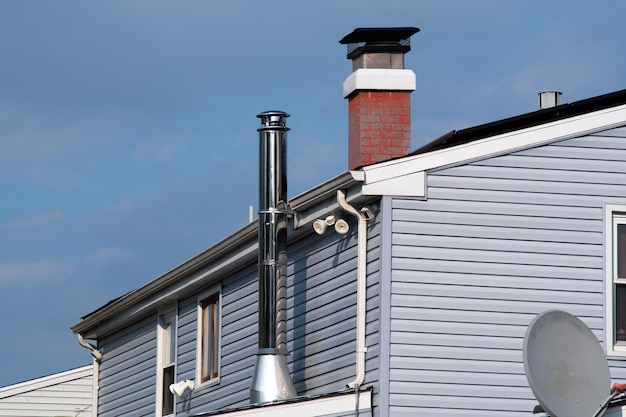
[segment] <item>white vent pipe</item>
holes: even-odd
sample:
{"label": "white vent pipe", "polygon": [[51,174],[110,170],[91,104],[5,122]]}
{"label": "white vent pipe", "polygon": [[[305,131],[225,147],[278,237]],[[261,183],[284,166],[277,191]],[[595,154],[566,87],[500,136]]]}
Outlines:
{"label": "white vent pipe", "polygon": [[561,105],[562,97],[562,92],[556,91],[543,91],[538,93],[538,105],[539,109],[543,109],[555,107]]}

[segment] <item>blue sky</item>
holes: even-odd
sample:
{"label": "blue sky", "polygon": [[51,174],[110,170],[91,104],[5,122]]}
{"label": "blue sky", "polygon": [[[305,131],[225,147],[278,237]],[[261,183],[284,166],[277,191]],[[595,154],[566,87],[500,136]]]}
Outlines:
{"label": "blue sky", "polygon": [[257,113],[275,109],[289,112],[289,196],[296,195],[347,169],[347,104],[342,97],[342,83],[352,69],[338,40],[357,27],[418,26],[422,31],[414,36],[405,65],[417,74],[417,89],[412,96],[412,143],[415,148],[447,132],[535,110],[539,90],[562,90],[564,103],[626,88],[626,57],[624,53],[626,1],[447,0],[359,0],[302,2],[274,1],[109,1],[0,1],[0,329],[0,387],[90,363],[89,351],[79,346],[69,327],[84,315],[176,266],[247,223],[249,205],[257,206]]}

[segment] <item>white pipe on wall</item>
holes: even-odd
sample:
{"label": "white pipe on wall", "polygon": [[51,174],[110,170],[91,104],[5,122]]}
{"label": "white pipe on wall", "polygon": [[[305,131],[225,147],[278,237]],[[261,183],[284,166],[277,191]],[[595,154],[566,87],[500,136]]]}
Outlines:
{"label": "white pipe on wall", "polygon": [[347,203],[345,193],[341,190],[337,190],[337,202],[342,209],[356,217],[358,220],[357,236],[358,240],[357,245],[357,300],[356,345],[356,376],[354,380],[348,384],[348,387],[357,389],[363,382],[365,378],[365,357],[367,349],[365,345],[366,305],[366,277],[367,255],[367,218],[352,206]]}
{"label": "white pipe on wall", "polygon": [[93,371],[92,394],[92,414],[94,417],[97,416],[98,411],[99,383],[99,360],[94,357],[92,363],[93,361]]}
{"label": "white pipe on wall", "polygon": [[90,350],[91,351],[91,355],[99,362],[102,358],[102,354],[95,346],[90,343],[86,341],[80,333],[76,333],[78,341],[79,344],[84,347]]}
{"label": "white pipe on wall", "polygon": [[92,369],[93,372],[92,377],[92,413],[95,417],[97,415],[98,407],[99,373],[99,364],[102,359],[102,355],[101,351],[97,349],[97,347],[86,341],[81,333],[76,333],[79,344],[84,347],[90,350],[93,358]]}

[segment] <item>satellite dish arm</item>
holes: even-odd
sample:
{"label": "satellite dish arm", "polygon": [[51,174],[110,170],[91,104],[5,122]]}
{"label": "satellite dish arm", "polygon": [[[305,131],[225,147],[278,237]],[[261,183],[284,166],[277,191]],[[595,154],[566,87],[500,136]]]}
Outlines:
{"label": "satellite dish arm", "polygon": [[616,382],[613,382],[611,385],[611,390],[612,392],[616,391],[619,393],[626,391],[626,383],[624,384],[620,384]]}
{"label": "satellite dish arm", "polygon": [[[623,391],[613,390],[613,388],[616,383],[611,384],[611,389],[612,389],[611,393],[603,403],[594,415],[593,417],[597,417],[602,415],[604,410],[607,408],[611,400],[621,393]],[[622,386],[626,389],[626,384],[617,384]]]}

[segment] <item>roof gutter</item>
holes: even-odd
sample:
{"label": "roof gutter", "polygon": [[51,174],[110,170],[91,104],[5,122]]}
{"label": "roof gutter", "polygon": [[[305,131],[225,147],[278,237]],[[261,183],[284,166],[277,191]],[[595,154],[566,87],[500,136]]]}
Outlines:
{"label": "roof gutter", "polygon": [[[122,296],[111,301],[100,308],[83,317],[81,321],[70,328],[75,333],[80,333],[87,337],[92,339],[92,330],[130,308],[136,308],[137,304],[165,290],[187,275],[215,261],[221,257],[231,254],[235,250],[240,248],[245,242],[250,241],[257,236],[256,221],[240,229],[228,237],[169,271],[144,285]],[[253,252],[251,258],[255,257]]]}

